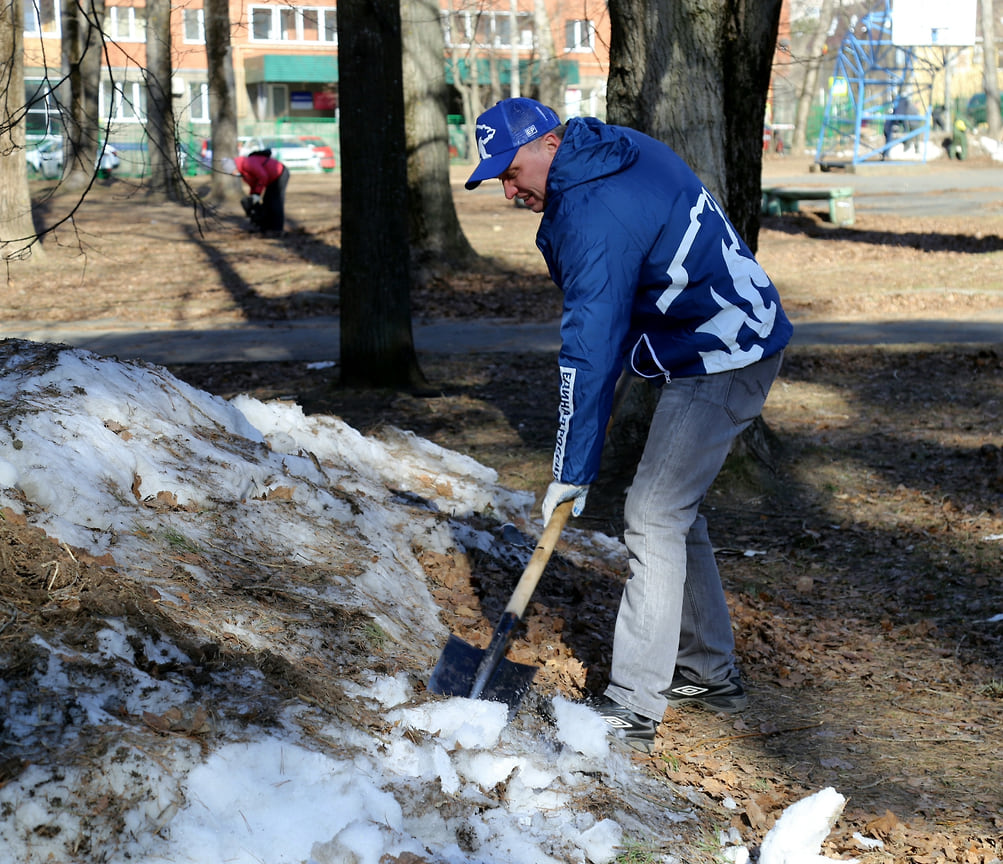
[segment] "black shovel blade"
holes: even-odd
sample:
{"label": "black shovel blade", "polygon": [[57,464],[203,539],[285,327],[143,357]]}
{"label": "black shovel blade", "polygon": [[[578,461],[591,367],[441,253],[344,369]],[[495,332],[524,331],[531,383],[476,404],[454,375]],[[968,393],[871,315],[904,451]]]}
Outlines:
{"label": "black shovel blade", "polygon": [[[429,679],[427,686],[429,692],[440,695],[470,697],[480,668],[486,652],[451,634]],[[503,702],[509,706],[509,720],[514,717],[522,700],[532,683],[537,667],[503,659],[497,665],[479,697],[485,700]]]}

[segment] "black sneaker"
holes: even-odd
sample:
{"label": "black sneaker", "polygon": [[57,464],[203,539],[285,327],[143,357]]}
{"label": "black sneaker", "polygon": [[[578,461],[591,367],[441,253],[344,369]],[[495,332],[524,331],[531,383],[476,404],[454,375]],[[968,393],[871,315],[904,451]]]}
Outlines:
{"label": "black sneaker", "polygon": [[609,734],[625,743],[634,749],[646,754],[652,751],[658,722],[635,712],[607,698],[590,705],[610,727]]}
{"label": "black sneaker", "polygon": [[748,704],[748,697],[737,672],[733,673],[729,679],[716,684],[695,682],[677,670],[670,688],[661,692],[668,697],[669,706],[676,708],[690,704],[694,704],[706,710],[714,712],[733,713],[743,710]]}

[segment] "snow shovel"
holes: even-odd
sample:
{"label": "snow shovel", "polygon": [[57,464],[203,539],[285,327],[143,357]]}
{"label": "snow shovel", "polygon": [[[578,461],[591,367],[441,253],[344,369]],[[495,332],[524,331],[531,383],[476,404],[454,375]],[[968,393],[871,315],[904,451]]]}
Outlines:
{"label": "snow shovel", "polygon": [[427,685],[427,690],[435,694],[503,702],[509,706],[509,720],[513,718],[537,671],[537,667],[508,660],[504,656],[514,630],[525,610],[556,544],[558,538],[569,517],[574,501],[570,500],[560,504],[555,508],[496,628],[487,649],[480,649],[451,634]]}

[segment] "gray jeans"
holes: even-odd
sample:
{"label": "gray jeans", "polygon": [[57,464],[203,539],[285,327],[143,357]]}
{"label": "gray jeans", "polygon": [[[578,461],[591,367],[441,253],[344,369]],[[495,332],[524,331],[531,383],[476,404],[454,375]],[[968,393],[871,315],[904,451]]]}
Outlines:
{"label": "gray jeans", "polygon": [[698,681],[715,683],[727,679],[734,669],[734,643],[729,612],[700,505],[727,457],[733,441],[759,414],[782,362],[782,353],[735,371],[673,380],[663,388],[648,433],[645,448],[626,499],[624,539],[628,550],[630,573],[622,597],[615,628],[611,676],[605,695],[636,712],[660,721],[668,704],[662,692],[670,686],[676,666]]}

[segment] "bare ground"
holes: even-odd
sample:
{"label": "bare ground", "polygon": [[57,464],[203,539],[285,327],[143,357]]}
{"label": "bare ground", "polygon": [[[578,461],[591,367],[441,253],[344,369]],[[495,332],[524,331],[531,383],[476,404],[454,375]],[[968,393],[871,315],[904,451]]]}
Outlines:
{"label": "bare ground", "polygon": [[[708,514],[734,616],[740,661],[752,696],[752,707],[736,719],[689,710],[667,712],[649,769],[699,798],[715,822],[761,837],[788,803],[829,784],[850,798],[825,852],[870,862],[989,862],[1003,858],[1003,622],[1003,516],[1003,347],[983,346],[793,347],[763,415],[771,434],[760,451],[736,455],[708,500]],[[290,231],[281,241],[249,236],[236,216],[196,218],[195,210],[147,203],[140,192],[118,180],[101,187],[47,243],[44,263],[10,268],[2,320],[64,321],[98,319],[193,327],[252,318],[288,318],[337,311],[339,213],[336,177],[294,178],[289,191]],[[818,212],[764,219],[759,256],[780,287],[789,311],[796,320],[1001,319],[1003,216],[993,211],[925,219],[859,215],[854,228],[835,228]],[[346,391],[333,374],[293,364],[175,366],[176,375],[215,393],[295,396],[308,411],[335,413],[364,431],[386,424],[401,426],[497,468],[505,484],[540,491],[547,482],[556,406],[553,357],[537,355],[434,355],[420,359],[439,396]],[[460,274],[415,292],[416,316],[553,319],[560,297],[545,277],[533,243],[534,217],[490,191],[456,195],[460,215],[471,242],[504,269]],[[513,658],[541,666],[540,691],[578,695],[601,688],[609,657],[609,638],[624,571],[586,574],[558,553],[539,588]],[[483,645],[517,575],[476,559],[425,561],[451,631]],[[624,475],[609,469],[581,523],[616,535]],[[45,539],[26,529],[8,543],[24,561],[46,560]],[[95,577],[78,615],[91,614],[103,590],[110,604],[123,589]],[[57,193],[40,208],[39,217],[53,222],[73,203]],[[853,838],[857,832],[884,840],[883,849],[866,850]],[[75,610],[63,607],[59,613],[69,625]]]}

